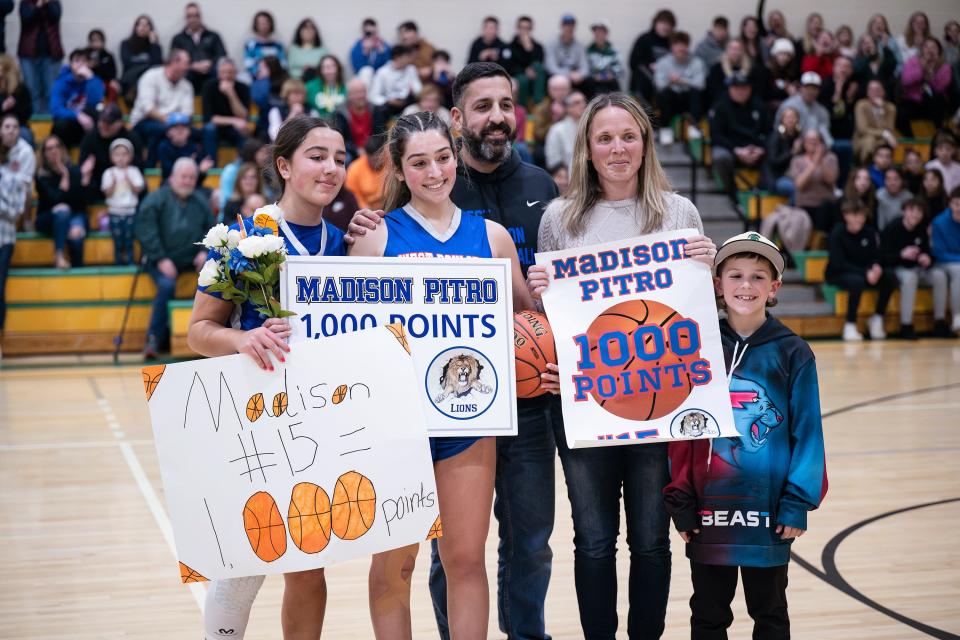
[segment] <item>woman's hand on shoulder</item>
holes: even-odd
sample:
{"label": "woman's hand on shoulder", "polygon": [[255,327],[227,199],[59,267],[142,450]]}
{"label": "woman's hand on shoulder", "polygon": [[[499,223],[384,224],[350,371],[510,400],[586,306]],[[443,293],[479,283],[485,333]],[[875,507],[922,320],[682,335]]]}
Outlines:
{"label": "woman's hand on shoulder", "polygon": [[262,326],[239,334],[236,347],[238,353],[248,354],[261,369],[268,371],[274,371],[274,366],[271,360],[271,354],[281,363],[285,362],[284,354],[291,350],[282,336],[285,332],[289,335],[289,325],[284,319],[277,322],[270,322],[278,319],[268,319],[266,323]]}
{"label": "woman's hand on shoulder", "polygon": [[714,265],[714,260],[717,253],[717,248],[713,241],[704,235],[700,234],[687,238],[687,242],[684,246],[684,253],[686,257],[702,263],[706,265],[712,269]]}
{"label": "woman's hand on shoulder", "polygon": [[373,210],[364,208],[359,210],[355,213],[348,226],[348,231],[344,238],[344,242],[349,245],[353,245],[359,237],[365,236],[368,230],[375,230],[382,222],[385,215],[384,211],[380,210]]}

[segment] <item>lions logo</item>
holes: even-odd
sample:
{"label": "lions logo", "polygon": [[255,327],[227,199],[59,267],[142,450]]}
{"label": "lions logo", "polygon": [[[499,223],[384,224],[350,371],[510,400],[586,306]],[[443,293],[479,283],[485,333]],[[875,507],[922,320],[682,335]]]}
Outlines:
{"label": "lions logo", "polygon": [[677,414],[673,417],[670,427],[670,434],[675,438],[691,438],[714,437],[719,436],[719,430],[714,417],[702,409],[692,408]]}
{"label": "lions logo", "polygon": [[476,357],[463,354],[459,354],[449,359],[443,367],[440,379],[440,384],[442,391],[435,399],[436,404],[442,402],[447,398],[453,396],[460,399],[475,390],[483,394],[488,394],[494,389],[480,381],[480,374],[484,367],[479,362]]}
{"label": "lions logo", "polygon": [[428,399],[437,410],[448,417],[458,420],[470,420],[482,414],[490,408],[496,398],[499,386],[497,372],[487,357],[479,351],[465,346],[459,346],[443,350],[434,357],[425,374],[424,381]]}
{"label": "lions logo", "polygon": [[693,437],[697,437],[701,436],[705,433],[707,422],[706,416],[699,412],[692,412],[682,417],[679,430],[682,435]]}
{"label": "lions logo", "polygon": [[730,384],[730,394],[735,425],[741,437],[718,439],[714,445],[714,453],[730,464],[739,467],[749,460],[745,456],[759,451],[765,446],[771,431],[779,426],[783,419],[783,414],[769,398],[765,389],[757,383],[747,379],[734,376]]}

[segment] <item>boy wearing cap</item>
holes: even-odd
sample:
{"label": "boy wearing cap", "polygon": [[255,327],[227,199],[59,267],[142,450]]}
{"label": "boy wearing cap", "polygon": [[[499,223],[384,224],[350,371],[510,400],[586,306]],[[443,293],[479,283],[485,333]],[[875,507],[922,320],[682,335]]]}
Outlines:
{"label": "boy wearing cap", "polygon": [[765,311],[775,305],[785,261],[773,243],[756,232],[748,232],[726,240],[716,255],[714,284],[719,306],[727,312],[720,324],[735,422],[741,437],[677,441],[670,444],[671,482],[664,490],[665,505],[684,541],[691,568],[694,593],[691,599],[691,638],[724,638],[733,618],[730,606],[741,574],[747,606],[754,623],[753,638],[789,638],[789,620],[785,593],[791,542],[807,530],[807,512],[818,507],[828,489],[815,358],[806,342]]}
{"label": "boy wearing cap", "polygon": [[103,172],[100,188],[105,195],[114,247],[116,265],[128,265],[133,263],[134,216],[138,203],[138,197],[145,187],[144,177],[137,167],[132,165],[134,154],[133,144],[127,138],[118,138],[110,144],[109,151],[111,166]]}
{"label": "boy wearing cap", "polygon": [[211,156],[204,156],[201,145],[194,141],[194,132],[190,125],[191,121],[189,116],[179,113],[171,113],[167,119],[167,125],[166,138],[159,144],[158,153],[162,177],[164,181],[171,175],[175,161],[182,157],[192,158],[198,165],[200,175],[198,179],[198,184],[202,184],[206,172],[215,165]]}
{"label": "boy wearing cap", "polygon": [[585,88],[590,97],[596,95],[621,90],[621,79],[624,75],[619,53],[609,41],[609,24],[605,21],[601,20],[593,23],[591,29],[594,38],[592,43],[588,46],[586,52],[590,77]]}

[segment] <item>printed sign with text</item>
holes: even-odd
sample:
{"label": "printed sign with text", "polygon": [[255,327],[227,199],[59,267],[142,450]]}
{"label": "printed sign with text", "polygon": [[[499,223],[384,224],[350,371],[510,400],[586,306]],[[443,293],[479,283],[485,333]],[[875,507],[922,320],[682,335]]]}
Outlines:
{"label": "printed sign with text", "polygon": [[542,298],[556,341],[565,431],[570,448],[657,442],[682,439],[736,436],[731,409],[710,268],[683,256],[684,238],[698,233],[694,228],[649,235],[605,244],[537,254],[537,263],[547,268],[550,284]]}

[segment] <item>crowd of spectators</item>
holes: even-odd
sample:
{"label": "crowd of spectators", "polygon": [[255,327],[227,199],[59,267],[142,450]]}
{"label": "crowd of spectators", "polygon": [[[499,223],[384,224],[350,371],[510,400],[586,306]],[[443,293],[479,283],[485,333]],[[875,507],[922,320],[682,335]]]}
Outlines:
{"label": "crowd of spectators", "polygon": [[[440,38],[430,41],[413,21],[401,22],[391,39],[373,17],[363,20],[358,38],[342,60],[325,46],[319,23],[306,17],[286,40],[269,11],[256,12],[240,59],[230,59],[220,34],[207,26],[197,2],[186,4],[182,28],[165,46],[149,15],[138,15],[115,58],[102,29],[91,29],[85,43],[67,53],[60,37],[63,0],[20,0],[17,57],[0,53],[0,117],[18,127],[20,139],[0,167],[0,182],[22,180],[24,163],[12,159],[36,144],[36,213],[27,224],[55,238],[57,267],[83,265],[83,237],[92,230],[86,207],[104,201],[108,212],[96,223],[114,233],[117,263],[132,261],[132,236],[139,237],[151,273],[165,275],[189,266],[189,255],[158,270],[158,243],[143,236],[163,237],[149,225],[162,218],[157,206],[183,207],[204,208],[212,221],[250,213],[276,195],[274,184],[259,171],[264,149],[287,119],[305,113],[328,118],[346,139],[348,154],[347,203],[376,207],[384,168],[378,152],[393,117],[425,109],[450,122],[451,86],[456,72]],[[848,234],[877,234],[904,222],[903,208],[918,205],[925,214],[918,224],[926,233],[935,217],[946,213],[960,178],[955,132],[960,125],[960,22],[947,21],[939,39],[924,12],[914,12],[898,35],[880,13],[865,19],[862,32],[848,25],[828,25],[817,12],[806,17],[802,33],[793,36],[780,10],[738,20],[717,15],[699,40],[683,30],[672,10],[660,9],[626,53],[612,45],[610,23],[592,19],[589,42],[577,39],[577,17],[564,13],[554,35],[538,40],[534,20],[525,14],[514,20],[512,37],[503,35],[498,17],[484,17],[475,41],[443,44],[464,48],[467,61],[497,61],[514,79],[518,126],[515,145],[524,160],[544,166],[562,187],[569,178],[576,127],[590,98],[616,89],[632,92],[654,113],[659,144],[674,145],[675,131],[688,140],[701,138],[708,122],[713,170],[723,189],[735,200],[738,173],[752,168],[759,188],[784,196],[824,234],[833,256]],[[856,281],[865,287],[890,283],[908,267],[879,250],[884,275],[874,277],[869,264]],[[147,194],[146,170],[160,168],[164,182],[179,169],[179,187]],[[53,131],[46,140],[33,140],[30,117],[49,112]],[[926,121],[937,134],[932,141],[910,141],[916,121]],[[854,295],[853,278],[835,268],[827,276]],[[219,189],[203,188],[206,173],[220,168]],[[236,160],[219,167],[220,149],[236,147]],[[957,258],[938,253],[935,240],[928,253],[937,264]],[[10,233],[0,226],[0,258],[4,257]],[[861,211],[866,221],[855,233],[849,219]],[[154,214],[140,220],[145,202],[152,203]],[[13,229],[24,210],[4,218]],[[908,147],[898,164],[892,161],[898,146]],[[8,269],[0,259],[0,281]]]}

